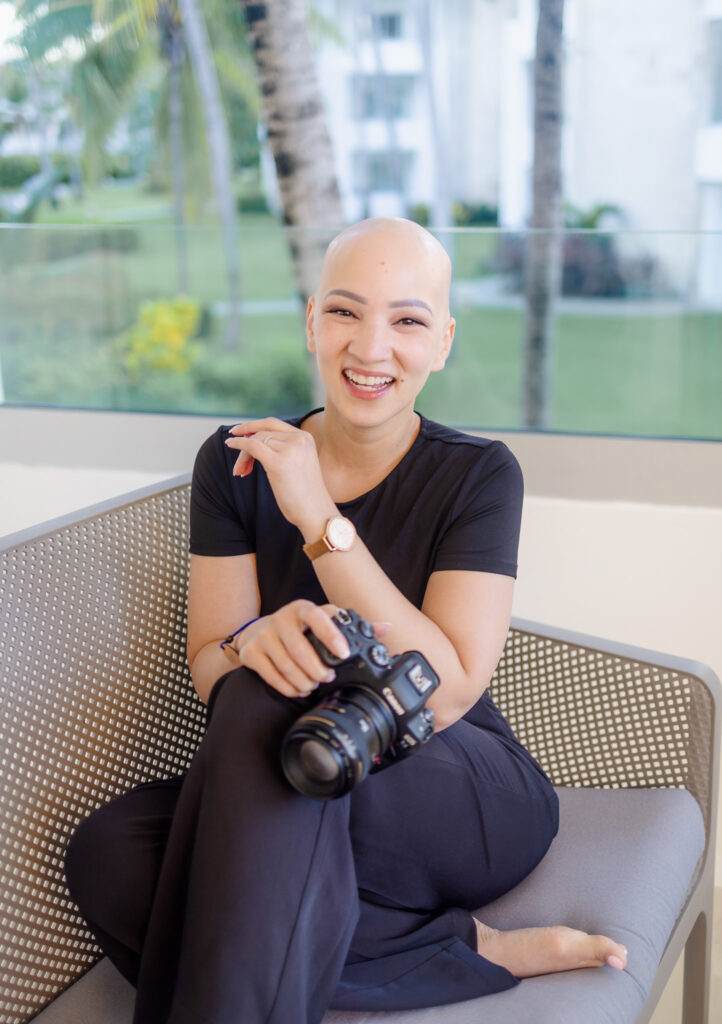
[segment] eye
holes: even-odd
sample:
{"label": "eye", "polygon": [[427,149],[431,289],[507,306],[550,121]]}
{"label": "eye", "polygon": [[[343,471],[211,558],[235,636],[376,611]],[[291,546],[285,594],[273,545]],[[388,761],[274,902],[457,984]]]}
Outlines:
{"label": "eye", "polygon": [[354,316],[354,315],[350,310],[342,308],[330,308],[324,311],[327,313],[338,315],[344,318],[350,318]]}
{"label": "eye", "polygon": [[397,322],[404,326],[420,326],[425,327],[427,326],[425,322],[421,320],[411,317],[403,317]]}

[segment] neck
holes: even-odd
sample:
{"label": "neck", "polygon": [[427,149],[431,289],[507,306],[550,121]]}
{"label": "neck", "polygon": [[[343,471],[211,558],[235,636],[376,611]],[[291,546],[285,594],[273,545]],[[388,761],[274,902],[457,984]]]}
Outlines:
{"label": "neck", "polygon": [[[346,472],[365,489],[370,478],[383,479],[403,457],[412,445],[420,429],[420,417],[411,409],[376,427],[357,426],[339,415],[333,406],[327,406],[324,411],[312,417],[302,425],[314,435],[322,469],[325,475],[339,478]],[[344,492],[350,488],[343,486]]]}

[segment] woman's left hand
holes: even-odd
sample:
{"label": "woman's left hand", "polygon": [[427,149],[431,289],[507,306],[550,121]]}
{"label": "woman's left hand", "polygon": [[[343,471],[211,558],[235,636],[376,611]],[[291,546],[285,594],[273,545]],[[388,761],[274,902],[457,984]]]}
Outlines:
{"label": "woman's left hand", "polygon": [[322,475],[314,438],[311,434],[276,418],[267,418],[240,423],[230,429],[226,445],[240,453],[233,470],[234,475],[244,477],[252,471],[254,462],[258,461],[263,465],[278,505],[285,518],[303,532],[307,526],[312,532],[317,523],[337,513],[336,508],[328,492]]}

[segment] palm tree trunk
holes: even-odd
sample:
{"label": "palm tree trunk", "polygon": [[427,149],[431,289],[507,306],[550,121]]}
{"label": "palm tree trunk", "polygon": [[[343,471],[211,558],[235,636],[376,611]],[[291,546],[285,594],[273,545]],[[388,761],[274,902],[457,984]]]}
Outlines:
{"label": "palm tree trunk", "polygon": [[207,33],[198,0],[178,0],[183,23],[186,42],[204,113],[207,139],[211,157],[212,178],[219,209],[229,291],[230,307],[224,346],[227,350],[236,347],[240,339],[240,298],[241,288],[237,217],[232,187],[233,169],[227,124],[222,106],[219,86]]}
{"label": "palm tree trunk", "polygon": [[561,164],[563,30],[564,0],[540,0],[534,66],[534,136],[532,216],[526,246],[525,271],[526,310],[524,384],[524,425],[534,429],[547,429],[550,424],[551,373],[555,316],[555,302],[559,289],[561,266]]}
{"label": "palm tree trunk", "polygon": [[[434,80],[432,12],[429,0],[418,0],[415,6],[417,26],[423,61],[422,76],[427,97],[435,168],[434,191],[430,222],[430,227],[440,229],[453,227],[452,201],[450,191],[452,179],[452,169],[449,163],[449,154],[454,149],[447,143],[445,126],[438,107],[437,91]],[[439,239],[444,245],[453,264],[455,256],[455,235],[449,231],[444,234],[440,234]]]}
{"label": "palm tree trunk", "polygon": [[[327,243],[343,224],[343,215],[330,138],[307,30],[306,0],[275,0],[267,2],[241,1],[258,73],[263,114],[276,167],[296,286],[304,307],[315,289]],[[313,362],[312,376],[314,401],[320,400],[322,393]]]}
{"label": "palm tree trunk", "polygon": [[184,38],[181,25],[175,15],[175,10],[165,3],[160,3],[158,11],[158,22],[161,49],[169,67],[168,79],[169,111],[169,137],[171,172],[174,200],[174,220],[178,282],[178,291],[186,296],[189,292],[188,263],[184,213],[185,195],[183,128],[182,68],[185,52]]}

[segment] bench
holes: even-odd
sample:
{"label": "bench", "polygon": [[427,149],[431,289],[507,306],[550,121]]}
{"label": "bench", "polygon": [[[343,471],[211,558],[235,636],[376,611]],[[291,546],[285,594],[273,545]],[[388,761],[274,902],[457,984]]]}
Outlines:
{"label": "bench", "polygon": [[[205,709],[192,688],[185,660],[185,614],[189,481],[186,475],[0,540],[0,1024],[131,1024],[134,991],[99,950],[68,895],[63,876],[63,852],[73,830],[92,810],[137,784],[184,771],[204,731]],[[684,951],[684,1024],[707,1024],[719,744],[719,682],[709,667],[690,661],[515,619],[492,684],[492,695],[559,790],[561,829],[545,859],[525,881],[482,912],[486,923],[506,928],[558,922],[609,935],[627,945],[630,963],[623,973],[605,967],[526,980],[513,990],[448,1007],[390,1013],[328,1012],[323,1024],[587,1024],[647,1022],[680,955]]]}

